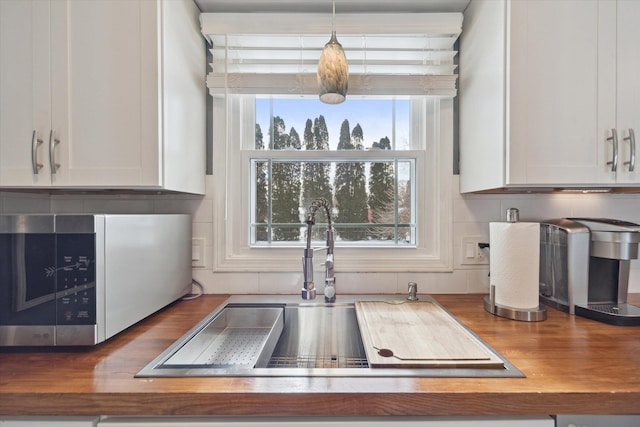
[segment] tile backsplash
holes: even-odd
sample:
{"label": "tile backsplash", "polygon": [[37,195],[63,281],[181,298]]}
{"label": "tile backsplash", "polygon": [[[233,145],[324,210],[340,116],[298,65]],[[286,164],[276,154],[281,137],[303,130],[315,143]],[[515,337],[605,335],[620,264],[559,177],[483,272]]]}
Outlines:
{"label": "tile backsplash", "polygon": [[[462,236],[489,236],[489,222],[503,220],[507,208],[514,207],[520,209],[520,221],[537,221],[550,218],[587,216],[592,217],[607,217],[640,223],[640,194],[570,194],[462,195],[457,191],[459,178],[456,174],[453,178],[453,240],[454,268],[451,273],[341,273],[337,271],[340,289],[344,293],[405,293],[408,281],[417,282],[421,293],[488,293],[488,265],[476,266],[462,264]],[[207,176],[207,196],[181,195],[139,195],[135,194],[115,195],[78,194],[56,195],[32,193],[0,192],[0,213],[190,213],[193,217],[193,237],[204,238],[209,246],[205,247],[206,267],[193,269],[193,275],[204,287],[206,293],[259,293],[298,294],[302,281],[302,273],[219,273],[212,270],[213,201],[210,193],[213,186],[213,176]],[[640,292],[640,261],[634,260],[631,264],[630,292]]]}

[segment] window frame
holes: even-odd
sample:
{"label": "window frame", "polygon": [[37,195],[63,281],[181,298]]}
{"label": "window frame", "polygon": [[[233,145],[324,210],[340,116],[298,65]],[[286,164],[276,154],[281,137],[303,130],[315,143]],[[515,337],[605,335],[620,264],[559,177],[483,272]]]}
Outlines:
{"label": "window frame", "polygon": [[[418,230],[416,246],[368,247],[359,244],[353,247],[335,246],[336,272],[439,272],[452,270],[452,179],[453,145],[453,102],[452,98],[420,97],[425,109],[412,108],[411,133],[422,142],[424,148],[416,157],[416,223]],[[249,181],[252,174],[249,169],[252,150],[243,150],[239,141],[249,138],[254,141],[255,117],[253,96],[214,96],[212,105],[213,123],[213,237],[214,255],[213,272],[301,272],[302,247],[251,246],[249,236],[251,197]],[[357,156],[363,153],[348,152],[347,156]],[[296,155],[284,152],[277,156]],[[381,156],[390,156],[383,152]]]}

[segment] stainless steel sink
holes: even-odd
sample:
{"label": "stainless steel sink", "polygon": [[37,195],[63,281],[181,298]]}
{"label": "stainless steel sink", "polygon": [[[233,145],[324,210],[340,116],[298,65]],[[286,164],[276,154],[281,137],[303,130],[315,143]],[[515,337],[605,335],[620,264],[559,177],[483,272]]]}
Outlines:
{"label": "stainless steel sink", "polygon": [[352,304],[334,304],[330,305],[309,305],[285,306],[285,326],[280,338],[270,358],[267,368],[280,369],[299,369],[308,371],[322,369],[360,369],[369,367],[359,330],[354,307]]}
{"label": "stainless steel sink", "polygon": [[355,300],[386,300],[399,298],[383,296],[362,296],[341,296],[339,302],[331,304],[303,301],[291,296],[233,296],[141,370],[136,377],[235,376],[299,376],[386,377],[525,377],[520,371],[481,340],[486,347],[505,362],[502,368],[371,368],[368,363],[359,328],[354,305]]}

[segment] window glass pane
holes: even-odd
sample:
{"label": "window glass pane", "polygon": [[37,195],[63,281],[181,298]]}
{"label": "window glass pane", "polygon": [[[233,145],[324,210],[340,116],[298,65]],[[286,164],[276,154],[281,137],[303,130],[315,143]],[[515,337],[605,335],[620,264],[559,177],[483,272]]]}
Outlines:
{"label": "window glass pane", "polygon": [[362,98],[350,99],[342,104],[330,105],[322,103],[315,97],[256,97],[256,134],[261,136],[261,145],[256,139],[256,148],[268,150],[298,149],[305,150],[354,150],[371,149],[384,140],[388,140],[391,149],[402,150],[411,149],[410,126],[410,99],[382,99]]}
{"label": "window glass pane", "polygon": [[[412,180],[415,170],[415,159],[399,159],[391,158],[372,161],[360,161],[252,159],[252,166],[254,187],[252,200],[251,243],[259,245],[283,242],[304,244],[306,236],[305,214],[314,199],[321,197],[330,201],[337,244],[362,242],[392,245],[415,244],[415,213]],[[322,212],[318,212],[317,222],[313,229],[312,240],[324,241],[327,220]]]}

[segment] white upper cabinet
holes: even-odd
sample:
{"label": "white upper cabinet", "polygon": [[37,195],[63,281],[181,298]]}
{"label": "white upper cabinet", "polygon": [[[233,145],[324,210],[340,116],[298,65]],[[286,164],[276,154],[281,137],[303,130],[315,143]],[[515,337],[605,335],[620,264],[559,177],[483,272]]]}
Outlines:
{"label": "white upper cabinet", "polygon": [[[619,141],[619,150],[618,171],[616,176],[619,183],[640,184],[640,171],[637,159],[637,145],[635,141],[635,133],[640,134],[640,2],[636,0],[617,0],[617,59],[616,116],[615,120]],[[606,64],[602,64],[605,69]]]}
{"label": "white upper cabinet", "polygon": [[206,93],[205,88],[205,45],[199,30],[199,11],[192,1],[103,0],[85,1],[79,0],[49,1],[1,0],[0,5],[0,60],[0,188],[124,189],[177,191],[202,194],[204,190]]}
{"label": "white upper cabinet", "polygon": [[[628,171],[632,144],[628,141],[629,129],[640,128],[640,103],[634,102],[640,92],[640,31],[634,23],[640,21],[640,2],[632,0],[625,1],[559,0],[497,1],[473,0],[466,12],[460,50],[460,144],[461,192],[511,188],[590,187],[640,184],[640,174]],[[614,151],[618,154],[615,168]]]}
{"label": "white upper cabinet", "polygon": [[0,185],[50,185],[50,170],[44,168],[48,161],[45,157],[44,139],[48,138],[51,128],[51,116],[50,112],[51,100],[51,70],[49,57],[50,7],[49,2],[39,1],[6,0],[0,2]]}

